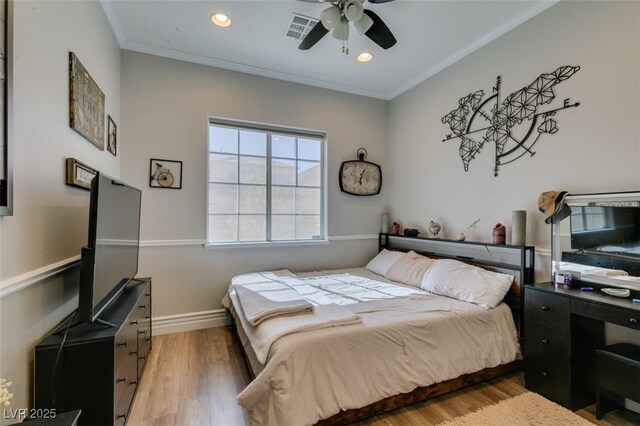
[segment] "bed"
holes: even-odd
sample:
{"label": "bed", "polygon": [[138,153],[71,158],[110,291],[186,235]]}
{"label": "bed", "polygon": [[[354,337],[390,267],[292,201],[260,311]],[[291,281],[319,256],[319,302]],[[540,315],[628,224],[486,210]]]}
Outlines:
{"label": "bed", "polygon": [[[256,344],[256,329],[249,324],[232,286],[225,304],[233,319],[233,328],[243,350],[252,381],[238,396],[238,403],[251,413],[252,422],[258,425],[343,424],[413,403],[518,369],[520,354],[518,339],[521,285],[533,275],[533,249],[502,247],[438,240],[391,238],[386,235],[379,248],[406,251],[412,248],[436,258],[461,258],[487,268],[511,273],[516,277],[505,301],[491,309],[425,291],[419,288],[394,281],[363,268],[294,274],[287,271],[273,272],[274,280],[305,285],[312,283],[314,294],[308,298],[322,304],[323,298],[358,316],[362,321],[353,324],[284,334],[265,347]],[[281,321],[291,328],[296,318]],[[264,323],[277,328],[278,321],[270,320]]]}

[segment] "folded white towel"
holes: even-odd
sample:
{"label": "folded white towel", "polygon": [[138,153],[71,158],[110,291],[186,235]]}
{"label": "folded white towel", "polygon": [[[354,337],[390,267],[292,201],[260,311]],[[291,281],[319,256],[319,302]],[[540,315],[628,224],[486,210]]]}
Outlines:
{"label": "folded white towel", "polygon": [[267,290],[264,285],[257,285],[261,293],[250,288],[246,285],[235,285],[234,288],[246,317],[251,325],[255,326],[268,319],[283,316],[314,313],[314,306],[310,303],[302,298],[299,293],[283,284],[271,282]]}

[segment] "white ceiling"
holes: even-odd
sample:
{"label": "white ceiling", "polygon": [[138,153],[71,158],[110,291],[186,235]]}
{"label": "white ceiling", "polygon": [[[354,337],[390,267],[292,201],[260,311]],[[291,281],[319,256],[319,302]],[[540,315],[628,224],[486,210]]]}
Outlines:
{"label": "white ceiling", "polygon": [[[299,41],[285,36],[291,13],[295,12],[316,18],[328,4],[278,0],[243,1],[123,0],[102,0],[103,7],[122,48],[162,56],[383,99],[391,99],[552,5],[555,1],[421,1],[398,0],[384,4],[365,3],[365,7],[377,13],[391,29],[398,41],[394,47],[386,51],[352,29],[349,40],[350,56],[345,56],[341,51],[342,43],[328,34],[307,52],[297,49]],[[224,29],[212,25],[209,20],[210,13],[219,11],[226,13],[232,18],[232,25]],[[373,52],[374,60],[363,65],[355,60],[357,53],[366,50]]]}

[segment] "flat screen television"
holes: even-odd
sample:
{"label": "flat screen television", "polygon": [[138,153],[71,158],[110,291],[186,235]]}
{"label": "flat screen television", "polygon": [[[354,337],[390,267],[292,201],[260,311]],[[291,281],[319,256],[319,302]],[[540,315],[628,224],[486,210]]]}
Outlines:
{"label": "flat screen television", "polygon": [[86,322],[95,322],[100,314],[138,273],[139,230],[141,203],[141,191],[127,184],[102,173],[98,173],[91,184],[88,235],[87,247],[82,247],[79,297],[78,320]]}

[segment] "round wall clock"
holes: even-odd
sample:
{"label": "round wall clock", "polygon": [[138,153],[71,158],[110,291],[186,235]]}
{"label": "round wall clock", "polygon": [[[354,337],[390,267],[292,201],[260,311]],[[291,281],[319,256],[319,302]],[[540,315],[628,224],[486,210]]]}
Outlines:
{"label": "round wall clock", "polygon": [[341,191],[351,195],[362,196],[369,196],[379,194],[381,189],[382,178],[381,167],[377,164],[365,160],[367,152],[364,148],[360,148],[357,152],[358,160],[345,161],[341,165],[339,172],[339,182]]}

